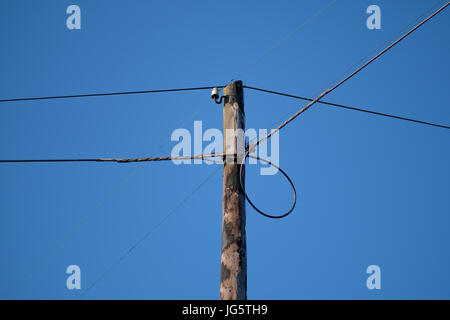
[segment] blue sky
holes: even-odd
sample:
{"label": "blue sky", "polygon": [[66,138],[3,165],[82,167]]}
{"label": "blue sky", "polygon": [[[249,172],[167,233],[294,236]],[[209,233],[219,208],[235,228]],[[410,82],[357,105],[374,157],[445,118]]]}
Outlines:
{"label": "blue sky", "polygon": [[[248,271],[248,299],[450,299],[450,184],[449,131],[317,104],[280,132],[280,166],[290,175],[300,196],[294,213],[280,222],[261,217],[247,205]],[[0,296],[15,299],[215,299],[219,298],[222,178],[220,169],[210,180],[83,296],[79,295],[99,278],[119,257],[158,223],[208,176],[218,169],[218,165],[181,165],[165,162],[133,164],[93,163],[46,164],[4,164],[0,166]],[[221,85],[236,77],[249,64],[325,6],[328,1],[228,1],[222,4],[209,1],[47,1],[1,0],[0,5],[0,98],[8,98]],[[222,128],[222,108],[210,101],[209,90],[177,93],[6,103],[0,105],[0,159],[169,156],[175,143],[170,141],[172,130],[182,127],[192,131],[194,120],[202,120],[204,128]],[[238,77],[247,85],[312,97],[344,75],[345,71],[407,26],[437,1],[361,1],[340,0]],[[445,31],[450,29],[448,8],[326,98],[330,101],[449,125],[450,111],[447,101],[450,69],[450,45]],[[269,128],[304,104],[297,100],[245,90],[246,127]],[[261,208],[278,214],[290,206],[291,191],[281,175],[260,176],[255,166],[247,171],[247,191]],[[72,264],[81,266],[83,291],[67,290],[65,269]],[[66,29],[66,8],[71,4],[81,6],[82,30]],[[381,290],[366,289],[366,268],[373,264],[381,266]],[[381,6],[381,30],[368,30],[366,8],[373,3]]]}

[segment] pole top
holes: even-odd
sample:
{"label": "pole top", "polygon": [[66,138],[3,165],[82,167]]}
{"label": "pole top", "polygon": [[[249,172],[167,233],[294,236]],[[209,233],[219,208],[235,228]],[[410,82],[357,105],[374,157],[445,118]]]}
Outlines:
{"label": "pole top", "polygon": [[232,103],[237,102],[243,105],[239,107],[243,110],[244,99],[243,88],[243,83],[241,80],[237,80],[230,83],[225,87],[224,86],[223,93],[224,103]]}

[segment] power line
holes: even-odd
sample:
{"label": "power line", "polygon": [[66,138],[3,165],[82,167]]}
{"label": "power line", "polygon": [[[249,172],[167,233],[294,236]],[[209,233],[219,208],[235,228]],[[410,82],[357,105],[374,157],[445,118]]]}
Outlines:
{"label": "power line", "polygon": [[[65,234],[63,238],[59,241],[52,247],[33,265],[27,271],[22,277],[18,279],[0,299],[4,299],[8,296],[24,281],[28,278],[35,269],[39,266],[57,249],[74,233],[100,208],[110,199],[122,188],[128,183],[133,176],[137,174],[139,170],[143,169],[143,166],[137,166],[123,179],[120,182],[101,202],[99,202],[97,206],[86,215],[72,228]],[[182,127],[204,108],[207,104],[202,104],[198,109],[193,112],[180,123],[177,127]],[[167,141],[160,145],[158,150],[161,150]]]}
{"label": "power line", "polygon": [[280,130],[295,119],[301,114],[307,110],[313,105],[340,86],[350,79],[370,64],[397,44],[428,21],[448,6],[450,2],[448,2],[441,7],[428,17],[414,27],[406,33],[383,50],[377,54],[371,59],[365,63],[360,67],[331,88],[324,91],[316,98],[285,121],[275,129],[255,143],[254,147],[258,146],[262,142],[270,138],[274,134]]}
{"label": "power line", "polygon": [[444,2],[444,0],[440,0],[421,14],[421,15],[417,17],[412,21],[411,21],[405,26],[387,39],[374,48],[363,57],[354,64],[339,74],[334,80],[330,81],[327,85],[323,87],[317,92],[312,96],[315,96],[321,92],[327,87],[330,86],[343,76],[355,68],[361,63],[368,59],[369,57],[380,49],[387,44],[410,28],[422,18],[427,15]]}
{"label": "power line", "polygon": [[222,153],[213,153],[209,154],[203,154],[187,156],[179,156],[171,157],[173,156],[159,157],[135,158],[89,158],[67,159],[24,159],[4,160],[0,160],[0,163],[40,163],[63,162],[111,162],[122,163],[145,162],[167,161],[172,160],[183,160],[202,159],[206,159],[219,157],[223,157],[225,155]]}
{"label": "power line", "polygon": [[[311,96],[316,96],[320,93],[325,89],[330,86],[342,77],[365,61],[378,51],[382,49],[383,47],[408,30],[418,22],[432,12],[438,7],[442,5],[445,1],[441,0],[415,18],[400,30],[395,33],[374,48],[350,67],[344,71],[332,81],[330,81],[327,85],[323,87]],[[288,112],[284,114],[281,118],[274,123],[269,126],[271,127],[277,126],[284,118],[287,117],[297,110],[298,107],[295,107]]]}
{"label": "power line", "polygon": [[[403,39],[449,5],[450,2],[446,2],[448,3],[442,7],[407,33],[400,38],[359,68],[332,88],[325,91],[305,107],[281,124],[277,129],[257,142],[253,147],[253,148],[264,140],[268,139],[275,133],[292,121],[299,115],[316,103],[325,96],[334,90],[356,74]],[[14,99],[0,100],[0,102],[33,100],[52,99],[63,98],[82,97],[104,95],[123,94],[146,93],[158,92],[179,91],[191,90],[210,89],[214,87],[203,87],[201,88],[171,89],[134,92],[111,93],[107,94],[80,95],[72,96],[47,97]],[[168,160],[172,157],[159,157],[157,158],[147,158],[125,159],[108,159],[102,158],[101,161],[129,162],[144,161],[157,161]],[[48,160],[53,162],[55,160],[59,162],[63,161],[67,162],[72,160],[79,161],[98,161],[99,159],[43,159],[38,162],[48,161]],[[141,242],[148,236],[146,233],[146,236],[130,249],[124,256],[119,259],[119,262]],[[4,160],[1,162],[25,162],[22,160]],[[36,162],[36,160],[25,160],[28,162]],[[203,158],[207,155],[199,155]],[[198,157],[197,155],[192,157]]]}
{"label": "power line", "polygon": [[225,86],[208,86],[204,87],[183,88],[169,89],[158,89],[154,90],[132,91],[124,91],[120,92],[100,93],[86,94],[68,95],[57,96],[39,97],[19,98],[5,99],[1,99],[0,102],[7,102],[30,101],[42,100],[61,99],[73,98],[94,97],[104,96],[125,95],[144,94],[173,92],[188,91],[201,90],[212,89],[215,87],[219,88],[223,88]]}
{"label": "power line", "polygon": [[[345,105],[324,101],[318,101],[317,103],[328,105],[341,108],[357,111],[363,112],[376,115],[412,122],[441,128],[450,129],[450,126],[443,125],[414,119],[408,118],[401,116],[393,115],[365,109],[353,107]],[[244,86],[244,87],[252,90],[264,92],[297,99],[309,101],[313,101],[314,99],[285,93],[264,89],[248,86]]]}

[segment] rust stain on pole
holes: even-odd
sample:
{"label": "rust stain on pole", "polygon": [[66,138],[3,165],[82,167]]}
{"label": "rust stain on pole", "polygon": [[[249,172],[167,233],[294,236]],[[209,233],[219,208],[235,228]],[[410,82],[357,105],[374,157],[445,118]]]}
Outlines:
{"label": "rust stain on pole", "polygon": [[[236,81],[225,87],[223,93],[224,97],[223,118],[224,140],[224,153],[226,153],[223,172],[222,233],[221,271],[220,288],[220,300],[243,300],[247,299],[246,291],[247,289],[247,268],[246,245],[246,237],[245,226],[246,222],[245,209],[245,197],[242,189],[240,185],[239,175],[242,156],[243,149],[245,146],[245,138],[244,134],[245,126],[245,117],[244,108],[243,89],[241,81]],[[243,173],[245,176],[245,169]]]}

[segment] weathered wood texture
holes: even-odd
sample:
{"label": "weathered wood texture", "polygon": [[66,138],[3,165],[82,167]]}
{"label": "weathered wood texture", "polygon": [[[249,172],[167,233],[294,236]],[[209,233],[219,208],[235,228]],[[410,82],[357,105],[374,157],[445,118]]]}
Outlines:
{"label": "weathered wood texture", "polygon": [[245,197],[241,187],[239,178],[241,161],[237,161],[240,157],[235,157],[235,153],[240,153],[245,145],[245,138],[243,134],[237,134],[237,130],[243,132],[245,129],[245,119],[242,81],[236,81],[225,87],[223,93],[224,97],[223,118],[224,140],[224,151],[227,155],[224,163],[223,176],[223,191],[222,244],[221,263],[220,300],[243,300],[247,299],[247,267],[246,244],[246,236],[245,227],[246,223],[245,208]]}

